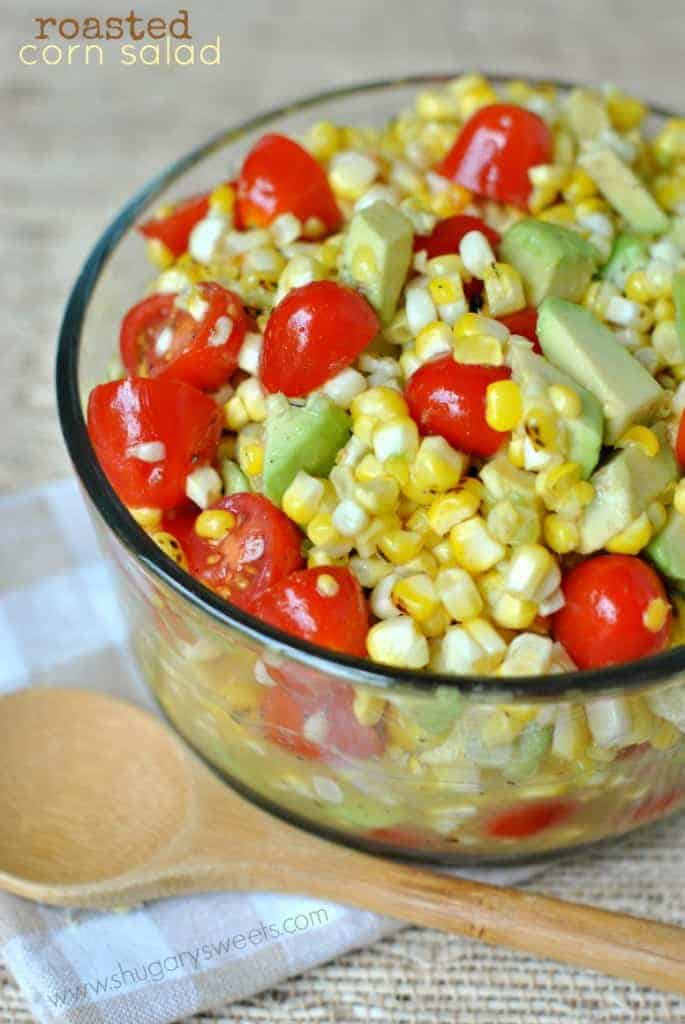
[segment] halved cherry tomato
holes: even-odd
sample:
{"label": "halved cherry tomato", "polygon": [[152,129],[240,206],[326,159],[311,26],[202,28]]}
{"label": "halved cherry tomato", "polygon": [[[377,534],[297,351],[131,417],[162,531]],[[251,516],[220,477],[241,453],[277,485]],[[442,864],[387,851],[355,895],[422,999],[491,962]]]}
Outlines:
{"label": "halved cherry tomato", "polygon": [[198,322],[189,311],[176,305],[176,295],[151,295],[131,308],[123,319],[120,332],[120,351],[123,364],[129,374],[182,380],[204,390],[216,390],[228,381],[237,366],[238,355],[248,326],[248,320],[239,297],[215,282],[203,282],[197,285],[197,291],[207,308]]}
{"label": "halved cherry tomato", "polygon": [[606,554],[592,557],[576,565],[567,572],[561,582],[566,605],[553,616],[552,627],[554,638],[561,643],[579,668],[588,669],[627,662],[661,652],[668,643],[671,621],[670,605],[662,626],[654,631],[645,624],[645,615],[654,601],[669,602],[664,586],[656,571],[635,555]]}
{"label": "halved cherry tomato", "polygon": [[256,493],[239,493],[220,499],[209,508],[230,511],[235,516],[235,525],[220,539],[205,539],[194,530],[197,513],[182,512],[164,517],[164,528],[176,536],[187,557],[190,573],[225,599],[243,609],[251,611],[257,600],[267,588],[280,581],[302,565],[302,535],[293,522],[264,496]]}
{"label": "halved cherry tomato", "polygon": [[438,169],[439,173],[479,195],[525,209],[532,189],[528,174],[530,167],[551,162],[553,151],[553,138],[550,129],[539,116],[520,107],[506,104],[493,104],[480,109],[469,118],[453,146]]}
{"label": "halved cherry tomato", "polygon": [[341,225],[342,218],[324,171],[314,158],[299,144],[281,134],[269,133],[260,138],[247,155],[240,171],[237,184],[236,219],[239,227],[267,227],[280,213],[291,212],[303,222],[310,218],[319,218],[330,233]]}
{"label": "halved cherry tomato", "polygon": [[426,250],[428,260],[443,255],[454,254],[458,252],[460,242],[466,233],[476,230],[482,232],[488,239],[492,246],[497,246],[501,239],[500,233],[489,227],[481,218],[465,214],[460,214],[449,217],[439,221],[429,235],[416,235],[414,241],[414,251]]}
{"label": "halved cherry tomato", "polygon": [[[91,392],[88,405],[88,430],[99,461],[110,483],[123,502],[132,507],[148,506],[169,509],[184,501],[186,476],[194,469],[213,460],[222,428],[222,412],[214,400],[183,381],[140,379],[121,380],[99,385]],[[161,442],[159,458],[155,449],[138,447]]]}
{"label": "halved cherry tomato", "polygon": [[500,322],[504,324],[512,334],[516,334],[526,338],[532,342],[534,351],[539,354],[542,354],[542,349],[539,342],[537,334],[537,320],[538,314],[536,309],[532,307],[528,307],[502,317],[497,318]]}
{"label": "halved cherry tomato", "polygon": [[380,330],[379,320],[369,303],[356,291],[331,281],[317,281],[294,289],[274,308],[266,324],[260,370],[261,381],[268,392],[281,392],[290,397],[302,396],[319,387],[354,361]]}
{"label": "halved cherry tomato", "polygon": [[559,799],[550,799],[524,803],[509,810],[500,813],[491,818],[486,827],[487,833],[494,838],[507,839],[527,839],[567,820],[574,813],[576,805],[571,801]]}
{"label": "halved cherry tomato", "polygon": [[138,229],[145,237],[161,241],[175,257],[182,255],[187,249],[190,235],[195,224],[205,217],[209,208],[209,194],[204,194],[183,200],[177,204],[171,213],[163,217],[151,219],[139,225]]}
{"label": "halved cherry tomato", "polygon": [[676,445],[676,455],[679,463],[684,470],[685,468],[685,410],[681,415],[677,436]]}
{"label": "halved cherry tomato", "polygon": [[406,396],[411,414],[424,435],[441,435],[454,447],[464,452],[485,457],[492,455],[508,440],[509,432],[494,431],[486,421],[485,415],[487,386],[494,382],[508,379],[512,374],[508,368],[457,363],[450,354],[430,360],[414,372],[407,383]]}

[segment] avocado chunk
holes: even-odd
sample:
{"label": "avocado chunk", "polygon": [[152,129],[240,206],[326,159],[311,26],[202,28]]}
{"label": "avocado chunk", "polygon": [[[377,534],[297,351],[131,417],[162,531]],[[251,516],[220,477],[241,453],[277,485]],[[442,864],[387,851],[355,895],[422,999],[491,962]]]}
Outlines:
{"label": "avocado chunk", "polygon": [[512,225],[505,234],[500,245],[500,251],[504,260],[514,266],[522,277],[530,304],[536,306],[549,294],[576,301],[581,298],[590,282],[598,261],[598,254],[594,247],[575,232],[560,226],[531,218],[525,218]]}
{"label": "avocado chunk", "polygon": [[535,486],[535,475],[513,465],[506,454],[500,452],[484,464],[479,475],[486,489],[488,497],[495,501],[508,500],[534,506],[538,504],[539,500]]}
{"label": "avocado chunk", "polygon": [[583,140],[593,139],[610,129],[611,125],[606,106],[600,95],[590,89],[576,88],[569,93],[566,103],[566,117],[570,128],[577,139]]}
{"label": "avocado chunk", "polygon": [[263,489],[266,496],[276,504],[280,504],[283,494],[299,471],[303,470],[315,476],[327,476],[333,466],[336,455],[350,437],[350,419],[347,413],[324,395],[315,393],[301,406],[293,405],[282,395],[272,396],[268,401],[265,428],[265,446],[263,480]]}
{"label": "avocado chunk", "polygon": [[657,455],[650,457],[637,445],[628,447],[617,452],[590,478],[596,492],[593,500],[586,508],[580,523],[581,554],[587,554],[599,550],[613,537],[628,527],[677,478],[678,470],[664,426],[660,425],[654,428],[660,442],[660,449]]}
{"label": "avocado chunk", "polygon": [[685,271],[679,271],[673,276],[672,291],[676,317],[676,330],[680,346],[683,353],[683,358],[685,361]]}
{"label": "avocado chunk", "polygon": [[685,590],[685,517],[673,508],[665,525],[647,547],[646,553],[660,572],[675,583],[680,590]]}
{"label": "avocado chunk", "polygon": [[345,238],[342,260],[342,275],[345,280],[363,293],[379,315],[382,322],[387,324],[392,318],[412,260],[413,242],[413,228],[409,219],[390,204],[380,200],[356,212],[352,218]]}
{"label": "avocado chunk", "polygon": [[582,402],[580,416],[565,419],[568,460],[579,464],[583,478],[588,478],[595,468],[600,458],[604,429],[604,418],[600,402],[593,394],[547,360],[522,346],[512,346],[511,355],[512,376],[521,389],[525,406],[535,404],[538,399],[547,400],[548,389],[553,385],[569,387],[578,394]]}
{"label": "avocado chunk", "polygon": [[647,265],[649,255],[647,245],[641,238],[629,233],[620,233],[615,239],[610,257],[602,272],[602,277],[622,290],[629,275],[636,270],[642,269]]}
{"label": "avocado chunk", "polygon": [[599,189],[613,208],[621,214],[633,230],[639,233],[653,234],[666,231],[669,225],[669,219],[648,190],[629,166],[624,163],[609,147],[599,147],[582,154],[578,159],[579,165],[584,168],[596,183]]}
{"label": "avocado chunk", "polygon": [[538,315],[537,332],[543,352],[549,361],[591,392],[600,402],[605,418],[604,441],[610,445],[617,441],[631,424],[645,422],[658,413],[667,395],[646,369],[619,343],[610,329],[600,321],[588,308],[551,296],[542,303]]}

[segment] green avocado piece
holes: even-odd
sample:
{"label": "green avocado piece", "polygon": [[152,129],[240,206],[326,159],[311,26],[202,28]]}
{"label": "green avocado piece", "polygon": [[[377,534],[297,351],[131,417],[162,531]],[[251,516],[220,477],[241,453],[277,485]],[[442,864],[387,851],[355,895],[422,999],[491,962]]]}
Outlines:
{"label": "green avocado piece", "polygon": [[284,395],[275,395],[268,400],[265,427],[265,444],[263,486],[265,495],[276,504],[280,504],[283,494],[299,471],[303,470],[315,476],[327,476],[333,466],[336,455],[350,437],[350,416],[323,394],[315,393],[301,406],[290,404]]}
{"label": "green avocado piece", "polygon": [[666,523],[662,529],[650,543],[646,549],[646,553],[661,573],[676,584],[680,590],[685,590],[685,517],[673,508]]}
{"label": "green avocado piece", "polygon": [[408,720],[416,724],[423,730],[432,735],[440,735],[449,731],[461,713],[463,706],[462,696],[456,688],[439,686],[429,694],[421,695],[408,694],[404,695],[397,694],[392,697],[392,702]]}
{"label": "green avocado piece", "polygon": [[575,88],[569,93],[565,108],[568,124],[576,138],[580,140],[586,140],[595,138],[611,128],[609,116],[604,102],[599,94],[591,90],[582,88]]}
{"label": "green avocado piece", "polygon": [[639,233],[654,234],[666,231],[669,226],[669,219],[644,184],[627,164],[620,159],[613,150],[607,147],[601,147],[590,150],[579,157],[578,162],[590,175],[611,206],[621,214],[633,230]]}
{"label": "green avocado piece", "polygon": [[604,442],[611,445],[618,440],[630,425],[647,421],[658,412],[667,395],[647,370],[619,343],[610,329],[605,325],[587,308],[552,296],[542,303],[538,315],[537,332],[544,354],[552,364],[565,372],[594,395],[601,404],[605,419]]}
{"label": "green avocado piece", "polygon": [[628,447],[617,452],[592,476],[591,481],[595,489],[595,496],[584,512],[580,524],[581,554],[587,554],[599,550],[613,537],[622,531],[642,513],[646,511],[650,503],[660,497],[669,484],[677,479],[678,471],[666,431],[662,424],[654,428],[660,442],[660,449],[657,455],[650,457],[637,445]]}
{"label": "green avocado piece", "polygon": [[504,776],[511,781],[521,781],[532,777],[538,770],[540,762],[552,743],[553,735],[553,727],[540,725],[536,722],[529,722],[517,739],[514,748],[511,759],[502,770]]}
{"label": "green avocado piece", "polygon": [[[371,305],[376,309],[382,322],[388,324],[392,318],[412,260],[413,242],[413,230],[411,222],[405,215],[387,202],[380,200],[354,213],[345,238],[342,257],[342,277],[365,295]],[[365,268],[361,274],[360,267]]]}
{"label": "green avocado piece", "polygon": [[648,261],[649,253],[646,243],[641,238],[629,233],[619,233],[615,239],[609,260],[603,269],[601,276],[622,290],[628,277],[633,271],[644,268]]}
{"label": "green avocado piece", "polygon": [[581,298],[590,282],[598,261],[598,254],[594,247],[577,233],[561,226],[530,218],[524,218],[510,227],[502,239],[500,251],[504,260],[514,266],[522,277],[530,304],[537,307],[548,294],[576,301]]}
{"label": "green avocado piece", "polygon": [[600,402],[593,394],[547,360],[526,348],[512,346],[511,355],[512,377],[520,386],[525,406],[534,404],[537,398],[546,398],[548,389],[553,385],[570,387],[580,397],[582,405],[580,416],[564,420],[568,446],[567,457],[580,465],[583,478],[588,478],[595,468],[600,458],[604,429],[604,418]]}
{"label": "green avocado piece", "polygon": [[676,330],[680,346],[682,350],[684,360],[685,358],[685,271],[679,271],[673,275],[672,291],[676,314]]}

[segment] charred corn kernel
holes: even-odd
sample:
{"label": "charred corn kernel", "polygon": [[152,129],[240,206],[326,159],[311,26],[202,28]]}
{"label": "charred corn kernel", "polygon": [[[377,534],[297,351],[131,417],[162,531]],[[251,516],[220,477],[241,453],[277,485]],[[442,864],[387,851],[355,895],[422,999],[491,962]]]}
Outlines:
{"label": "charred corn kernel", "polygon": [[503,380],[489,384],[486,391],[486,421],[493,430],[504,432],[513,430],[520,422],[523,416],[523,405],[520,387],[516,382],[509,380]]}
{"label": "charred corn kernel", "polygon": [[382,462],[393,456],[403,456],[412,460],[417,454],[419,447],[419,437],[417,425],[408,415],[402,415],[379,422],[375,427],[372,438],[372,442],[375,455]]}
{"label": "charred corn kernel", "polygon": [[671,608],[670,604],[662,598],[658,597],[651,600],[647,608],[643,614],[642,621],[647,630],[654,633],[660,632],[666,624]]}
{"label": "charred corn kernel", "polygon": [[369,415],[358,415],[353,417],[352,426],[352,431],[355,437],[356,437],[365,444],[370,447],[373,440],[373,435],[378,422],[376,418]]}
{"label": "charred corn kernel", "polygon": [[455,339],[465,336],[482,335],[493,337],[502,342],[506,341],[509,336],[509,332],[505,325],[487,316],[473,313],[465,313],[454,323],[453,334]]}
{"label": "charred corn kernel", "polygon": [[396,565],[401,565],[409,561],[418,555],[423,545],[423,539],[420,534],[412,531],[398,529],[390,531],[379,539],[378,546],[383,555],[391,562]]}
{"label": "charred corn kernel", "polygon": [[572,419],[580,416],[582,411],[582,401],[578,393],[574,389],[569,386],[563,385],[551,385],[548,389],[547,393],[552,405],[557,413],[564,418]]}
{"label": "charred corn kernel", "polygon": [[395,667],[412,668],[416,669],[425,667],[429,660],[428,642],[413,619],[405,614],[380,621],[371,627],[367,636],[367,649],[372,660]]}
{"label": "charred corn kernel", "polygon": [[507,456],[512,465],[518,468],[524,468],[525,462],[524,438],[512,438],[507,449]]}
{"label": "charred corn kernel", "polygon": [[400,491],[398,483],[393,477],[385,475],[379,475],[355,487],[354,498],[367,512],[377,515],[392,511],[398,504]]}
{"label": "charred corn kernel", "polygon": [[541,497],[548,508],[557,512],[561,502],[568,491],[580,478],[581,472],[579,464],[574,462],[566,462],[541,470],[535,478],[535,485],[536,493]]}
{"label": "charred corn kernel", "polygon": [[626,95],[616,90],[611,90],[606,99],[606,106],[613,127],[620,132],[627,132],[638,127],[646,115],[647,111],[645,105],[635,98]]}
{"label": "charred corn kernel", "polygon": [[685,118],[670,118],[652,142],[652,147],[660,166],[668,168],[677,162],[685,160]]}
{"label": "charred corn kernel", "polygon": [[200,513],[196,519],[194,528],[198,536],[207,539],[219,540],[234,528],[236,521],[235,515],[228,510],[220,509],[207,509]]}
{"label": "charred corn kernel", "polygon": [[456,450],[441,436],[430,436],[422,440],[413,463],[413,480],[418,487],[437,492],[445,492],[453,488],[458,484],[468,465],[468,459],[465,454]]}
{"label": "charred corn kernel", "polygon": [[561,226],[568,226],[575,223],[575,214],[573,208],[566,203],[559,203],[545,209],[537,215],[539,219],[546,222],[557,224]]}
{"label": "charred corn kernel", "polygon": [[453,355],[455,360],[460,363],[469,364],[499,366],[504,363],[504,352],[502,342],[495,337],[484,335],[467,335],[453,339]]}
{"label": "charred corn kernel", "polygon": [[526,629],[532,624],[538,613],[538,607],[535,602],[519,596],[507,593],[503,593],[494,603],[492,610],[492,615],[495,622],[504,628],[517,630]]}
{"label": "charred corn kernel", "polygon": [[222,183],[213,190],[209,198],[209,206],[212,211],[225,215],[229,215],[233,213],[235,202],[235,192],[233,187],[227,183]]}
{"label": "charred corn kernel", "polygon": [[225,404],[223,408],[224,412],[224,421],[225,425],[229,430],[236,431],[240,430],[250,422],[250,418],[242,398],[235,393]]}
{"label": "charred corn kernel", "polygon": [[374,727],[381,719],[383,715],[385,707],[385,701],[383,698],[364,690],[356,690],[353,702],[353,712],[358,722],[365,727]]}
{"label": "charred corn kernel", "polygon": [[342,537],[334,525],[332,517],[330,513],[323,511],[319,511],[312,517],[307,526],[307,535],[312,544],[318,547],[324,547],[341,541]]}
{"label": "charred corn kernel", "polygon": [[470,574],[461,568],[441,569],[435,578],[435,586],[438,597],[449,614],[456,621],[463,621],[474,618],[481,613],[483,606],[483,601],[480,593]]}
{"label": "charred corn kernel", "polygon": [[666,322],[671,322],[675,320],[675,307],[672,299],[661,297],[655,303],[653,309],[654,318],[657,323]]}
{"label": "charred corn kernel", "polygon": [[564,200],[568,203],[575,204],[596,194],[597,190],[595,182],[583,168],[579,167],[574,167],[562,191]]}
{"label": "charred corn kernel", "polygon": [[170,268],[174,263],[175,257],[171,250],[159,239],[148,239],[145,247],[148,260],[156,267],[162,270]]}
{"label": "charred corn kernel", "polygon": [[640,303],[648,302],[652,297],[651,287],[645,270],[634,270],[628,276],[625,283],[624,289],[626,297],[631,300]]}
{"label": "charred corn kernel", "polygon": [[660,501],[652,501],[648,507],[647,512],[652,528],[654,536],[665,526],[667,519],[667,514],[665,506]]}
{"label": "charred corn kernel", "polygon": [[637,425],[628,429],[616,443],[616,447],[623,448],[634,446],[640,447],[644,454],[649,457],[654,457],[659,453],[660,447],[659,439],[652,429],[643,426]]}
{"label": "charred corn kernel", "polygon": [[642,513],[639,517],[632,522],[626,529],[613,537],[605,544],[606,550],[615,553],[634,555],[638,554],[649,542],[652,536],[652,528],[649,518],[646,513]]}
{"label": "charred corn kernel", "polygon": [[499,317],[523,309],[526,305],[523,283],[520,275],[516,269],[507,263],[495,262],[486,269],[483,276],[483,280],[486,300],[491,317]]}
{"label": "charred corn kernel", "polygon": [[525,422],[525,428],[526,434],[532,445],[537,451],[555,451],[558,438],[557,422],[552,412],[543,406],[535,406],[526,411]]}
{"label": "charred corn kernel", "polygon": [[392,595],[394,603],[419,623],[423,623],[431,618],[439,606],[439,599],[431,577],[426,574],[416,574],[400,578],[394,585]]}
{"label": "charred corn kernel", "polygon": [[165,531],[157,531],[151,535],[154,542],[167,556],[183,569],[188,570],[188,562],[179,542],[176,537]]}
{"label": "charred corn kernel", "polygon": [[652,735],[650,741],[655,750],[666,750],[671,748],[678,744],[682,739],[682,735],[675,725],[669,722],[661,721]]}
{"label": "charred corn kernel", "polygon": [[238,458],[240,467],[248,477],[256,476],[262,473],[264,462],[264,447],[261,443],[255,442],[249,442],[239,448]]}
{"label": "charred corn kernel", "polygon": [[619,295],[615,286],[607,281],[593,281],[589,286],[582,299],[583,304],[598,316],[600,319],[605,320],[608,306],[610,301]]}
{"label": "charred corn kernel", "polygon": [[129,508],[128,511],[139,525],[146,530],[153,530],[160,526],[162,519],[162,510],[158,508],[146,507],[139,507],[137,508]]}
{"label": "charred corn kernel", "polygon": [[288,517],[299,525],[304,526],[309,524],[318,511],[324,495],[324,484],[322,480],[316,478],[301,470],[296,475],[291,483],[283,494],[282,503],[283,510]]}
{"label": "charred corn kernel", "polygon": [[580,540],[578,527],[572,522],[555,513],[545,516],[543,526],[544,536],[547,544],[553,551],[559,554],[566,554],[576,549]]}
{"label": "charred corn kernel", "polygon": [[354,418],[364,415],[382,421],[398,417],[406,417],[408,413],[408,407],[402,395],[392,388],[379,386],[370,388],[356,397],[352,403],[351,411]]}
{"label": "charred corn kernel", "polygon": [[477,513],[481,499],[469,490],[461,489],[461,490],[436,497],[428,509],[427,516],[430,527],[437,535],[444,536],[456,525],[469,519]]}
{"label": "charred corn kernel", "polygon": [[342,134],[334,122],[322,120],[313,124],[306,133],[304,142],[307,149],[319,160],[328,161],[342,145]]}
{"label": "charred corn kernel", "polygon": [[484,572],[491,568],[505,556],[507,550],[490,535],[483,517],[475,516],[454,526],[450,532],[450,542],[455,559],[458,565],[470,572],[475,574]]}
{"label": "charred corn kernel", "polygon": [[681,480],[676,487],[673,496],[673,505],[678,513],[685,516],[685,480]]}

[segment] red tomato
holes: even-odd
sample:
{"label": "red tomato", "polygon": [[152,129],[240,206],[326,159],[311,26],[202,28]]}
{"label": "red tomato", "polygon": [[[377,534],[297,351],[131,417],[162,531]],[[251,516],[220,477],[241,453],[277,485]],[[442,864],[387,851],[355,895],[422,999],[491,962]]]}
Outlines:
{"label": "red tomato", "polygon": [[464,235],[475,230],[482,232],[488,239],[492,246],[497,246],[501,239],[500,234],[488,226],[480,218],[470,215],[463,214],[452,216],[439,221],[429,235],[416,235],[414,241],[414,251],[425,249],[429,259],[444,255],[454,254],[458,252],[460,242]]}
{"label": "red tomato", "polygon": [[[384,744],[379,728],[362,726],[357,720],[353,710],[354,691],[349,686],[326,677],[320,677],[319,685],[296,683],[292,679],[267,689],[261,703],[261,714],[265,733],[270,741],[308,759],[333,759],[337,756],[367,758],[381,754]],[[319,741],[307,739],[304,734],[305,722],[314,714],[323,722],[322,737]]]}
{"label": "red tomato", "polygon": [[655,820],[675,809],[685,798],[685,790],[678,787],[660,795],[654,795],[646,798],[632,811],[630,817],[633,822],[642,823]]}
{"label": "red tomato", "polygon": [[539,354],[542,354],[542,349],[539,342],[537,334],[537,320],[538,314],[536,308],[529,307],[504,316],[496,318],[505,325],[512,334],[516,334],[526,338],[532,342],[534,351]]}
{"label": "red tomato", "polygon": [[566,573],[561,583],[566,603],[553,617],[552,626],[555,639],[561,643],[579,668],[588,669],[626,662],[657,653],[665,648],[668,642],[671,622],[670,608],[662,629],[652,631],[645,626],[644,617],[651,603],[657,599],[668,601],[664,586],[656,572],[640,558],[619,554],[607,554],[592,557],[576,565]]}
{"label": "red tomato", "polygon": [[206,216],[209,208],[209,194],[189,198],[178,203],[169,215],[158,218],[153,218],[140,225],[138,229],[145,237],[161,241],[171,252],[176,257],[182,255],[187,249],[190,234],[195,224]]}
{"label": "red tomato", "polygon": [[685,410],[681,415],[678,431],[676,445],[676,455],[681,467],[685,469]]}
{"label": "red tomato", "polygon": [[491,837],[503,839],[525,839],[536,835],[547,829],[566,821],[573,813],[576,807],[573,802],[560,799],[551,799],[524,803],[496,815],[487,823],[486,830]]}
{"label": "red tomato", "polygon": [[214,540],[200,537],[195,530],[196,513],[183,512],[165,517],[164,528],[176,536],[187,557],[190,573],[225,599],[243,609],[252,611],[256,601],[267,588],[278,582],[302,565],[302,535],[296,526],[275,505],[262,495],[254,493],[240,493],[218,500],[210,508],[231,511],[235,517],[235,525],[222,539]]}
{"label": "red tomato", "polygon": [[[185,382],[139,378],[116,381],[99,385],[91,392],[88,405],[88,429],[95,452],[110,483],[122,501],[132,507],[154,507],[169,509],[184,501],[186,475],[199,466],[211,462],[214,457],[222,428],[222,411],[213,399]],[[147,461],[151,453],[142,449],[143,459],[137,451],[137,446],[161,441],[162,455],[154,461]]]}
{"label": "red tomato", "polygon": [[464,452],[485,457],[493,455],[509,437],[509,432],[494,431],[487,423],[485,417],[486,392],[488,384],[509,378],[512,374],[508,368],[457,363],[450,354],[430,360],[414,372],[407,383],[406,396],[410,412],[424,434],[442,436],[454,447]]}
{"label": "red tomato", "polygon": [[265,389],[270,392],[281,392],[290,397],[302,396],[319,387],[346,367],[364,350],[380,329],[378,318],[368,302],[356,291],[331,281],[317,281],[291,290],[274,309],[267,322],[261,358],[260,376]]}
{"label": "red tomato", "polygon": [[263,136],[248,153],[242,166],[237,183],[236,219],[240,227],[267,227],[280,213],[291,212],[303,222],[312,217],[320,219],[331,233],[340,226],[342,218],[324,171],[314,158],[300,145],[283,135],[271,133]]}
{"label": "red tomato", "polygon": [[480,109],[468,119],[452,148],[438,169],[439,173],[481,196],[526,209],[531,190],[528,172],[531,167],[551,162],[553,151],[553,139],[549,128],[538,115],[519,107],[506,104],[494,104]]}
{"label": "red tomato", "polygon": [[[187,310],[177,307],[174,295],[152,295],[133,306],[123,318],[120,333],[120,351],[123,364],[129,374],[183,380],[201,389],[216,390],[226,383],[236,368],[238,356],[246,331],[248,321],[239,297],[215,282],[203,282],[196,286],[207,307],[199,323]],[[158,351],[158,338],[168,327],[169,335],[162,351]]]}

